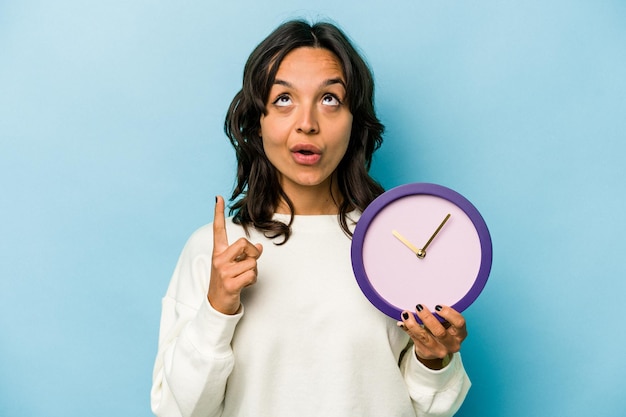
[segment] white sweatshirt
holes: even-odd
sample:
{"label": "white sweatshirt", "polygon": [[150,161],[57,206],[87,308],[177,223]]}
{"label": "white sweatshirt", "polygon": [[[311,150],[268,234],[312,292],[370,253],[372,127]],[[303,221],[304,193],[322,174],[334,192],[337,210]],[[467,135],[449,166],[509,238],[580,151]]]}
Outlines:
{"label": "white sweatshirt", "polygon": [[[351,241],[340,228],[336,215],[321,216],[296,216],[289,241],[281,247],[254,230],[248,240],[264,245],[263,255],[258,260],[258,282],[242,291],[242,312],[233,316],[224,315],[214,310],[207,301],[212,249],[212,225],[203,226],[191,236],[182,253],[163,301],[159,344],[154,370],[151,397],[152,410],[157,416],[288,417],[323,416],[335,417],[434,416],[450,416],[461,406],[470,385],[459,355],[455,354],[449,365],[441,371],[430,370],[417,361],[412,346],[398,366],[399,359],[410,338],[392,320],[377,310],[360,291],[351,269],[350,252]],[[227,232],[230,243],[245,235],[244,230],[227,219]],[[277,215],[277,219],[288,220],[287,215]]]}

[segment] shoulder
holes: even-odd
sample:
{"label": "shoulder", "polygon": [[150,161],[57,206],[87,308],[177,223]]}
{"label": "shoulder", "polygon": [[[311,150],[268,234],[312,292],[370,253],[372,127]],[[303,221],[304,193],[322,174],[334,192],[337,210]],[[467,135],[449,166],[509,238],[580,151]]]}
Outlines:
{"label": "shoulder", "polygon": [[188,239],[183,250],[184,252],[192,257],[206,253],[211,253],[213,244],[213,224],[209,223],[199,228],[192,233]]}

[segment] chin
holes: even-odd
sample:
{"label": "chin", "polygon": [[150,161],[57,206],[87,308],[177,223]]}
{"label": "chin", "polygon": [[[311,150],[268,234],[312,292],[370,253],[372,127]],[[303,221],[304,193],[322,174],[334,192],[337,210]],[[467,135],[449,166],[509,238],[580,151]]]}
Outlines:
{"label": "chin", "polygon": [[294,182],[295,185],[303,187],[316,187],[324,185],[329,183],[329,178],[312,177],[308,176],[309,177],[303,177],[297,178]]}

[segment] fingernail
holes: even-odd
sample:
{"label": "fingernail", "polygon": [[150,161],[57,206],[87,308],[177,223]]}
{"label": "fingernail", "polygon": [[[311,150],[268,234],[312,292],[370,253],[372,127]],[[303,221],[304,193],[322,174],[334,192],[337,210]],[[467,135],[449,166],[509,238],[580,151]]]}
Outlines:
{"label": "fingernail", "polygon": [[436,311],[440,311],[442,310],[442,306],[440,305],[436,305],[435,309]]}
{"label": "fingernail", "polygon": [[423,310],[423,306],[421,304],[417,304],[416,307],[417,311],[420,312]]}
{"label": "fingernail", "polygon": [[218,201],[218,197],[216,195],[215,200],[216,205]]}
{"label": "fingernail", "polygon": [[403,312],[402,315],[403,319],[406,320],[409,318],[409,314],[407,312]]}

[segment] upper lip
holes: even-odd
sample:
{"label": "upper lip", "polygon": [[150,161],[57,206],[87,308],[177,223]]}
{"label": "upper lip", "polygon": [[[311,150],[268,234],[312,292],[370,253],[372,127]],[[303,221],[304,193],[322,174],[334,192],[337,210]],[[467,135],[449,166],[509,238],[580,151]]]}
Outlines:
{"label": "upper lip", "polygon": [[315,146],[311,144],[301,143],[303,144],[297,144],[293,146],[293,147],[289,150],[294,153],[297,152],[304,152],[316,154],[321,154],[321,150]]}

